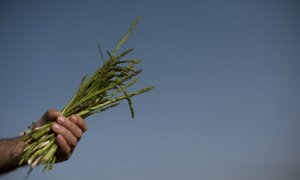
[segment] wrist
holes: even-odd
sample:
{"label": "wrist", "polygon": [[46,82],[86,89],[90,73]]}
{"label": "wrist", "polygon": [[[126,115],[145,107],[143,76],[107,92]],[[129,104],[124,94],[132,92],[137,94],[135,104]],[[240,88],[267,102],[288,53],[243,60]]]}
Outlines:
{"label": "wrist", "polygon": [[18,137],[13,140],[14,142],[15,147],[13,152],[11,154],[11,160],[15,162],[17,166],[20,166],[26,165],[23,163],[20,165],[19,164],[20,161],[22,156],[22,151],[24,147],[26,144],[22,139],[21,137]]}
{"label": "wrist", "polygon": [[22,155],[22,149],[24,148],[25,144],[26,143],[22,141],[21,137],[15,137],[17,138],[0,140],[0,174],[6,173],[17,168],[22,166],[26,164],[19,165]]}

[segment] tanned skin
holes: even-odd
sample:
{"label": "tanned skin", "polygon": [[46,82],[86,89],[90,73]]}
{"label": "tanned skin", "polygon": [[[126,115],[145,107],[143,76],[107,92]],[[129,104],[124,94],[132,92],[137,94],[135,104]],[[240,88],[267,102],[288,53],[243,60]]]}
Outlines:
{"label": "tanned skin", "polygon": [[[52,128],[53,132],[57,134],[56,138],[56,142],[58,146],[59,154],[59,158],[58,156],[56,163],[60,162],[65,161],[69,159],[76,146],[78,142],[81,138],[83,134],[87,129],[87,125],[84,119],[76,115],[72,115],[68,118],[61,116],[61,112],[54,109],[49,109],[37,122],[33,127],[38,127],[44,124],[49,121],[54,121]],[[25,165],[26,164],[18,165],[21,158],[21,152],[23,148],[26,144],[21,140],[21,136],[9,139],[4,139],[0,140],[0,175],[7,173]]]}

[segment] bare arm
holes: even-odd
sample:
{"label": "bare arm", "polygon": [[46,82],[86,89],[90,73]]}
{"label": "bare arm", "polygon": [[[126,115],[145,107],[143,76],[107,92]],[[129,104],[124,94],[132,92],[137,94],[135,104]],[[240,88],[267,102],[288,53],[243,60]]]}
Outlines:
{"label": "bare arm", "polygon": [[21,151],[25,144],[20,138],[14,138],[12,139],[4,139],[0,140],[0,174],[6,173],[19,167],[19,163],[21,156]]}
{"label": "bare arm", "polygon": [[[37,126],[43,125],[46,121],[54,121],[52,128],[52,131],[57,134],[56,138],[56,142],[59,148],[59,155],[57,159],[57,162],[65,161],[69,159],[83,133],[87,130],[87,126],[85,120],[80,117],[76,115],[73,115],[68,118],[63,117],[60,112],[53,109],[49,109],[41,118],[37,123]],[[25,144],[20,137],[16,137],[18,138],[0,140],[0,175],[7,173],[19,167],[19,162],[21,158],[21,152]]]}

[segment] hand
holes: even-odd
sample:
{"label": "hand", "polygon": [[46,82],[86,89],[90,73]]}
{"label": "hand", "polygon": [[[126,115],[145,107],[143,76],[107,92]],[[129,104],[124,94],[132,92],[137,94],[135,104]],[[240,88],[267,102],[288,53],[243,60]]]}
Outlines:
{"label": "hand", "polygon": [[71,116],[67,118],[61,115],[61,112],[58,111],[54,109],[49,109],[34,126],[37,127],[42,125],[50,121],[54,121],[53,125],[52,126],[52,130],[57,134],[56,138],[56,142],[58,146],[59,155],[57,158],[56,162],[60,162],[65,161],[69,159],[76,146],[78,142],[81,138],[83,133],[87,130],[87,125],[84,119],[76,115],[71,115]]}

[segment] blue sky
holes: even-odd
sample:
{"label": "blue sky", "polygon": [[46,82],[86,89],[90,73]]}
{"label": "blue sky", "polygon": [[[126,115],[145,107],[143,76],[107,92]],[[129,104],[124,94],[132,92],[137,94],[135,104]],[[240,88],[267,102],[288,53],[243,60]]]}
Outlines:
{"label": "blue sky", "polygon": [[[41,168],[35,169],[28,179],[66,179],[145,180],[161,179],[168,180],[188,180],[267,179],[299,179],[300,152],[300,82],[300,31],[299,10],[300,4],[296,1],[240,1],[236,0],[184,1],[130,1],[86,1],[0,1],[0,79],[2,84],[0,90],[1,125],[0,138],[14,137],[44,113],[49,107],[62,108],[68,101],[84,74],[91,74],[102,63],[96,47],[100,44],[105,49],[111,50],[134,18],[138,15],[142,17],[134,35],[125,46],[135,48],[135,52],[130,56],[143,59],[141,66],[144,70],[137,88],[153,85],[157,88],[151,92],[135,98],[136,119],[132,121],[126,102],[114,109],[87,119],[89,128],[70,160],[56,165],[53,171],[45,173],[40,172]],[[24,177],[28,169],[23,168],[0,179],[20,179]]]}

